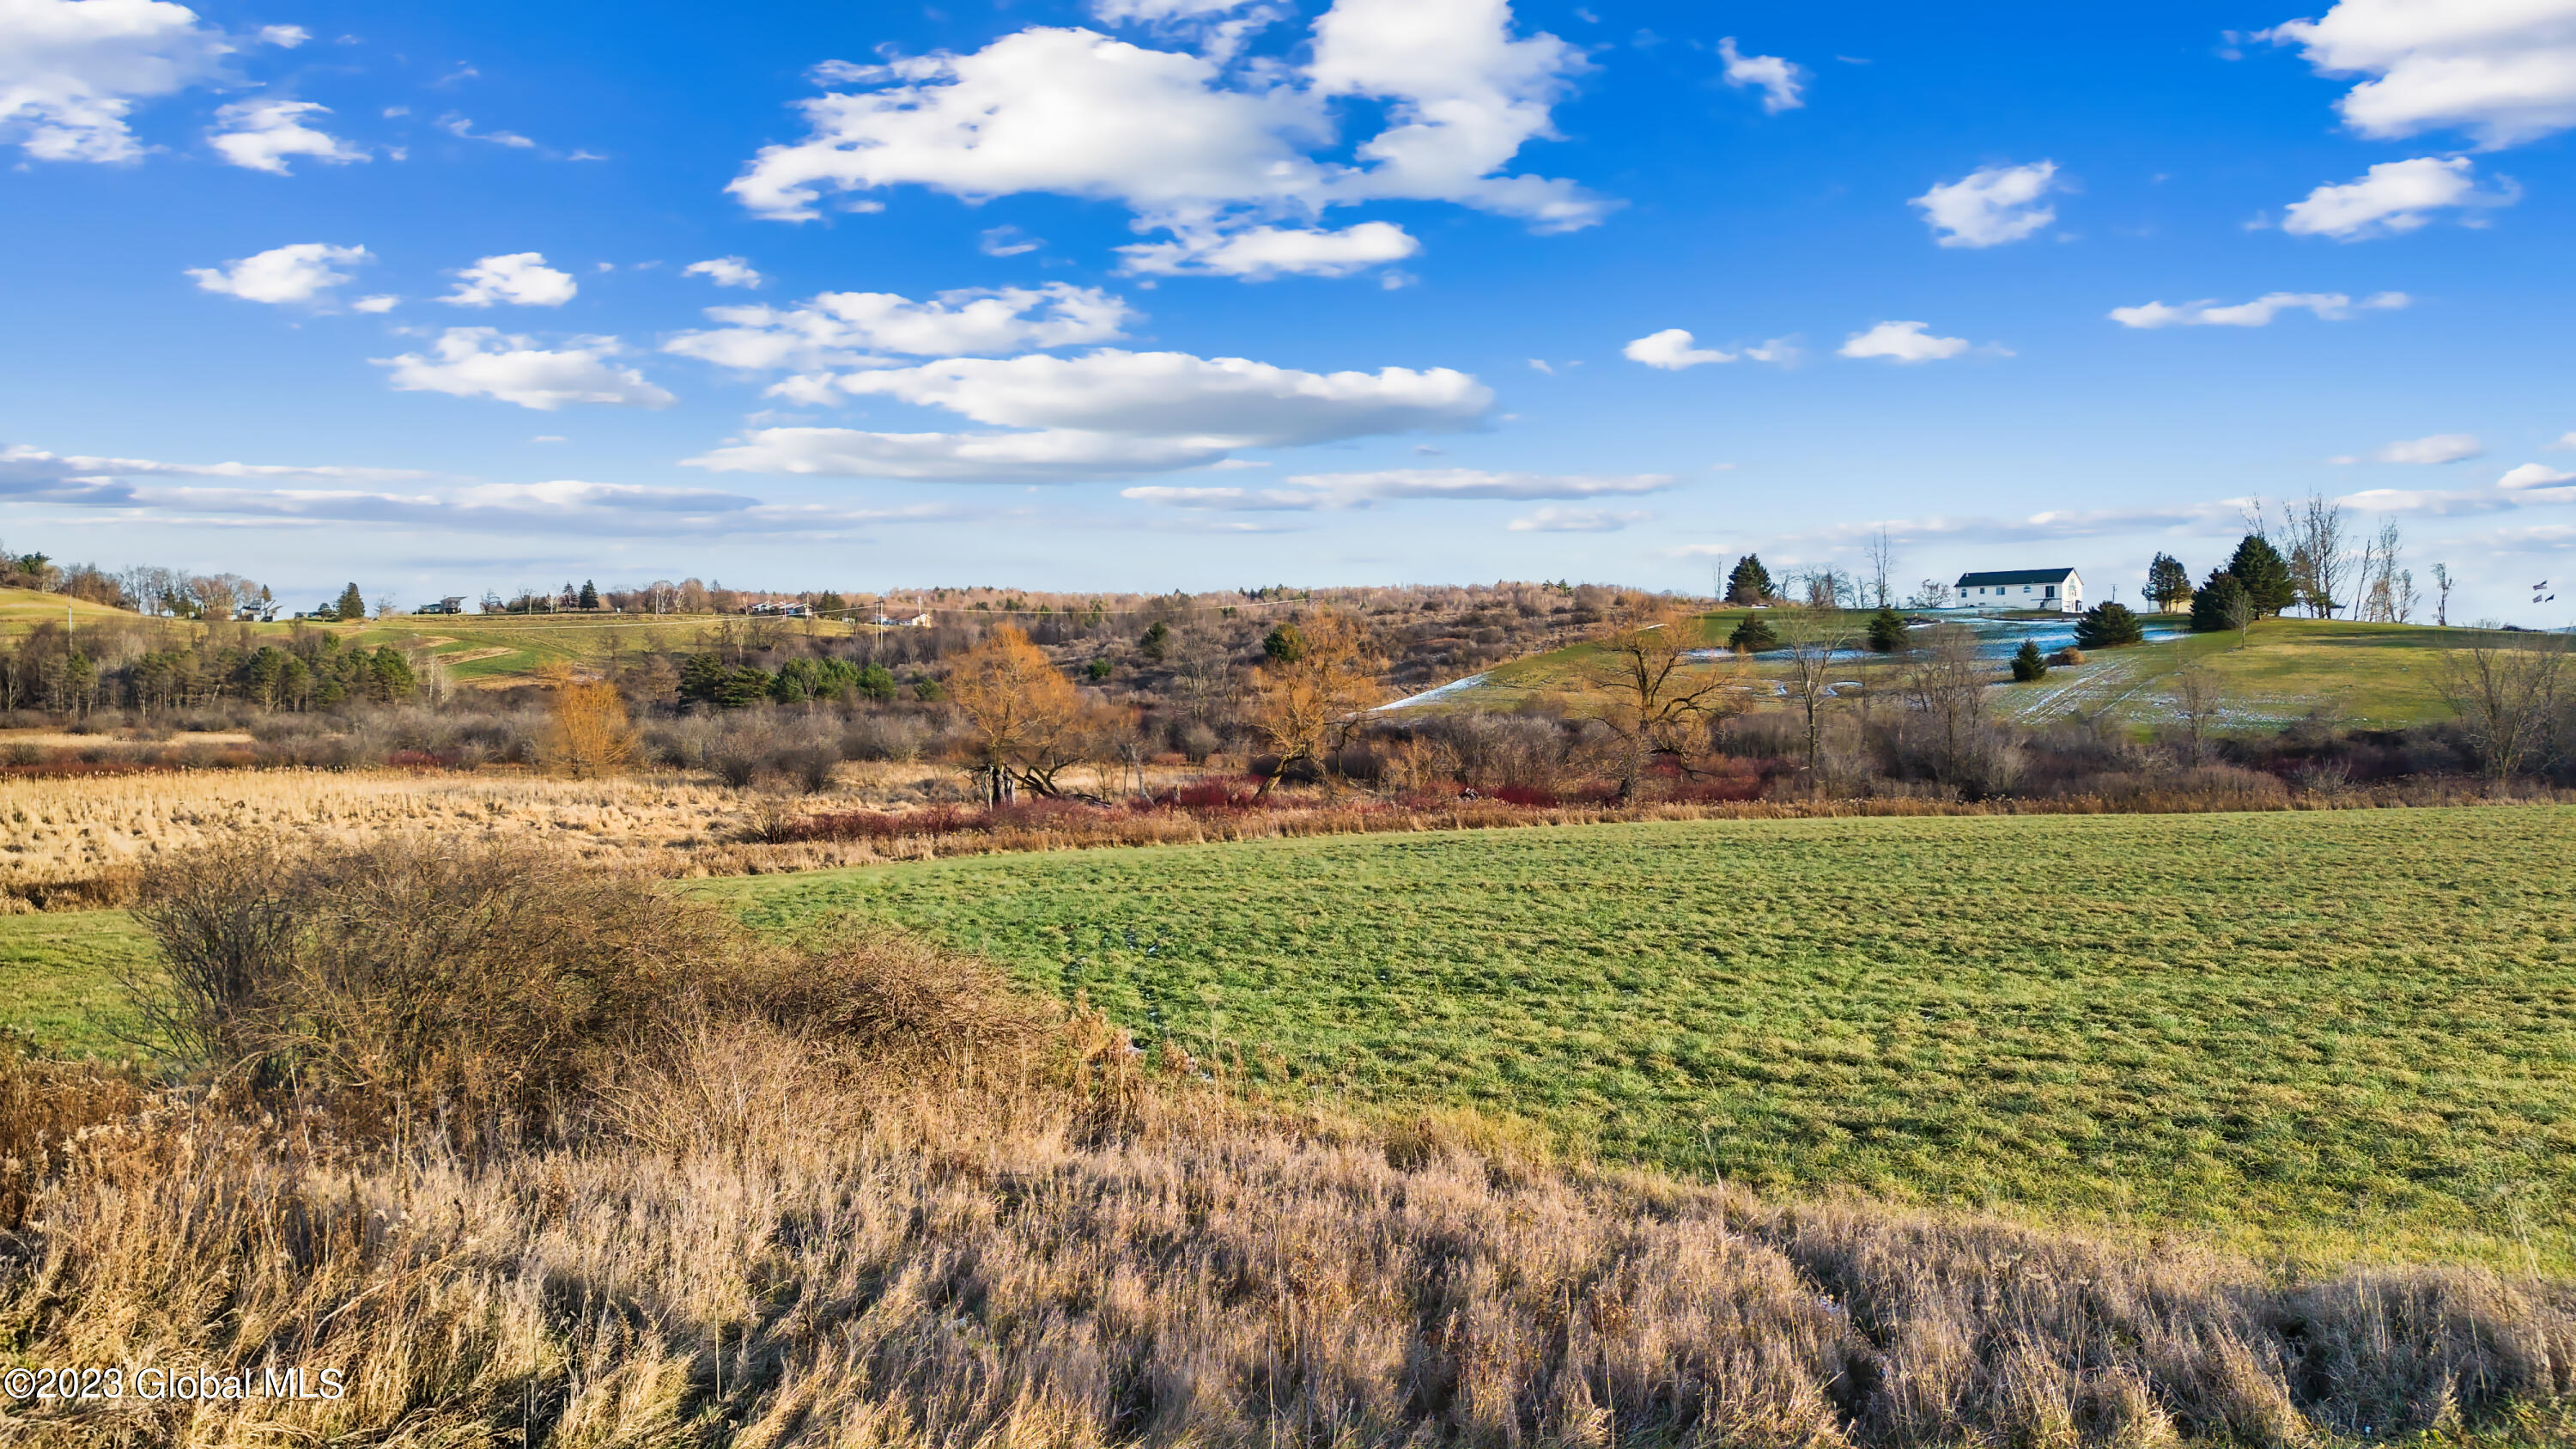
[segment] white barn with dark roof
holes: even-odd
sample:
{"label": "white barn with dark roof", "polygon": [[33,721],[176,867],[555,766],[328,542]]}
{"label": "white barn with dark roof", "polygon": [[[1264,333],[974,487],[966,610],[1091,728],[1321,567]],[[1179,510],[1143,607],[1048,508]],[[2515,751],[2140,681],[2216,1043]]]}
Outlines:
{"label": "white barn with dark roof", "polygon": [[1956,586],[1957,606],[1969,609],[2024,610],[2083,613],[2083,582],[2074,568],[2055,568],[1962,573]]}

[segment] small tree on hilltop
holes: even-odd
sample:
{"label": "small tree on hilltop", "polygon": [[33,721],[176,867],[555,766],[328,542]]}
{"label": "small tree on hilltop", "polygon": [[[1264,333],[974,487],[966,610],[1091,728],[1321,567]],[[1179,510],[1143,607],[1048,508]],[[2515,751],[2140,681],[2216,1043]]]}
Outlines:
{"label": "small tree on hilltop", "polygon": [[1749,554],[1739,558],[1729,573],[1725,598],[1727,604],[1750,605],[1762,602],[1775,594],[1773,580],[1756,554]]}
{"label": "small tree on hilltop", "polygon": [[2020,682],[2032,682],[2044,678],[2049,667],[2035,640],[2026,640],[2011,660],[2011,672],[2014,679]]}
{"label": "small tree on hilltop", "polygon": [[1748,616],[1729,634],[1728,647],[1741,655],[1775,649],[1779,642],[1778,635],[1761,615]]}
{"label": "small tree on hilltop", "polygon": [[1867,643],[1873,651],[1881,653],[1895,653],[1906,649],[1908,640],[1904,618],[1891,607],[1882,607],[1873,614],[1867,625]]}
{"label": "small tree on hilltop", "polygon": [[2078,621],[2075,637],[2078,647],[2085,649],[2111,648],[2140,643],[2143,639],[2142,627],[2136,615],[2124,605],[2107,601],[2087,611]]}
{"label": "small tree on hilltop", "polygon": [[584,611],[596,610],[601,607],[601,600],[593,582],[586,579],[581,586],[577,598],[578,607]]}
{"label": "small tree on hilltop", "polygon": [[[1269,657],[1260,670],[1252,712],[1253,722],[1277,756],[1277,766],[1263,781],[1258,793],[1265,796],[1292,763],[1322,764],[1361,722],[1362,713],[1382,697],[1374,677],[1375,661],[1358,626],[1331,612],[1315,616],[1295,636],[1295,658]],[[1274,639],[1291,626],[1273,632]]]}
{"label": "small tree on hilltop", "polygon": [[2236,627],[2235,616],[2239,602],[2247,599],[2246,592],[2241,582],[2223,568],[2213,571],[2191,598],[2191,627],[2196,632],[2216,632]]}
{"label": "small tree on hilltop", "polygon": [[2257,617],[2278,615],[2298,602],[2299,590],[2288,562],[2270,542],[2259,534],[2248,533],[2241,541],[2225,570],[2245,588],[2257,611]]}
{"label": "small tree on hilltop", "polygon": [[363,621],[366,616],[366,605],[360,589],[353,581],[346,585],[334,608],[335,617],[342,621]]}
{"label": "small tree on hilltop", "polygon": [[2194,592],[2188,573],[2180,561],[2171,555],[2159,552],[2151,563],[2147,577],[2145,595],[2164,612],[2178,611],[2188,605]]}

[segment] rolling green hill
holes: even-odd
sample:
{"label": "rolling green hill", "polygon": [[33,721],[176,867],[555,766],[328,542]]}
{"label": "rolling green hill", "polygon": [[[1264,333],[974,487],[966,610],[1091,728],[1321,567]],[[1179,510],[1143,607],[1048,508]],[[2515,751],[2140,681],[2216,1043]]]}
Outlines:
{"label": "rolling green hill", "polygon": [[[1995,702],[2000,713],[2032,723],[2106,711],[2143,723],[2170,718],[2173,675],[2186,659],[2198,659],[2217,675],[2226,700],[2226,728],[2274,726],[2316,714],[2347,723],[2394,726],[2447,717],[2439,691],[2440,651],[2503,637],[2472,630],[2284,618],[2261,621],[2242,644],[2234,632],[2174,637],[2092,654],[2083,665],[2056,668],[2043,680],[2028,684],[1998,683]],[[1440,698],[1441,706],[1506,710],[1524,701],[1579,688],[1594,646],[1582,644],[1506,663]],[[1853,682],[1893,690],[1899,660],[1855,657],[1846,673]],[[1717,648],[1749,611],[1728,609],[1701,618],[1701,642]],[[2044,649],[2062,644],[2070,623],[2032,621],[2028,627],[2049,632]],[[1749,666],[1755,678],[1777,679],[1785,672],[1776,660],[1757,656]],[[2167,615],[2150,623],[2170,629],[2179,622]],[[1856,635],[1862,616],[1854,612],[1845,619]]]}
{"label": "rolling green hill", "polygon": [[864,627],[838,621],[783,620],[754,623],[739,616],[503,615],[398,615],[351,625],[300,623],[206,625],[170,619],[148,619],[130,612],[24,589],[0,589],[0,640],[20,635],[44,622],[61,622],[68,603],[76,633],[84,626],[140,628],[185,635],[211,627],[243,631],[255,639],[282,637],[299,628],[321,628],[368,647],[385,644],[419,646],[445,663],[453,678],[470,683],[506,683],[526,678],[551,665],[597,666],[621,652],[691,648],[720,628],[764,628],[845,636]]}

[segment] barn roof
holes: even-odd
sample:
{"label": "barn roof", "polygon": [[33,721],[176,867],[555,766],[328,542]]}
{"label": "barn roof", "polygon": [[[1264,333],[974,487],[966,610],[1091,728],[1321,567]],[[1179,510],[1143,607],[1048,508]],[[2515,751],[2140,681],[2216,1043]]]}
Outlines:
{"label": "barn roof", "polygon": [[2003,586],[2062,582],[2075,575],[2076,569],[2063,568],[1962,573],[1956,586],[1962,588]]}

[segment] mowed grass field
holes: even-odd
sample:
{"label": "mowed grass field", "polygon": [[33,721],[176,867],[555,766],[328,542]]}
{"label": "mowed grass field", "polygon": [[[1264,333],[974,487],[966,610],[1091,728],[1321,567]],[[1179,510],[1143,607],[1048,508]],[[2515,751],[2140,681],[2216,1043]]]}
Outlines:
{"label": "mowed grass field", "polygon": [[1839,1189],[2142,1228],[2189,1226],[2295,1257],[2461,1256],[2566,1271],[2576,1253],[2576,810],[2504,807],[2343,813],[1644,824],[995,857],[715,883],[757,923],[792,930],[854,917],[920,929],[1006,964],[1034,987],[1088,997],[1141,1036],[1232,1060],[1260,1087],[1335,1108],[1400,1113],[1441,1104],[1523,1119],[1594,1151],[1793,1194]]}
{"label": "mowed grass field", "polygon": [[[2576,809],[2508,807],[2235,815],[1709,822],[1442,833],[990,857],[712,882],[697,886],[771,930],[913,928],[1002,963],[1035,989],[1093,1000],[1150,1046],[1168,1038],[1268,1095],[1368,1117],[1468,1108],[1581,1150],[1798,1196],[1845,1190],[2141,1231],[2186,1228],[2298,1262],[2464,1258],[2565,1273],[2576,1261]],[[0,1020],[63,1050],[115,1054],[113,970],[149,952],[124,915],[0,917]]]}

